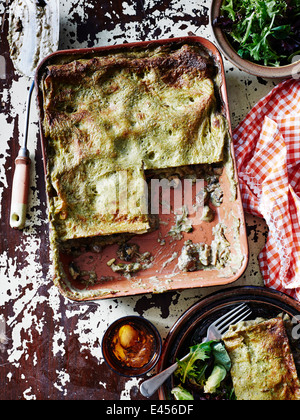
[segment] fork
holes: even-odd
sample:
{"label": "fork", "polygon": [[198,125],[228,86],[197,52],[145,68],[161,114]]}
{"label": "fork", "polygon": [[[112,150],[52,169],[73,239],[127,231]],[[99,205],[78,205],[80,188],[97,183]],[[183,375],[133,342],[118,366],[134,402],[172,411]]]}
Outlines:
{"label": "fork", "polygon": [[[209,326],[206,337],[202,341],[202,343],[215,340],[220,340],[230,326],[245,320],[252,312],[250,308],[245,304],[241,304],[230,311],[223,316],[219,318]],[[178,367],[178,363],[176,362],[168,368],[158,374],[143,382],[140,387],[140,391],[143,396],[148,398],[152,396],[165,381],[175,372]],[[191,354],[188,354],[179,361],[183,361],[188,358]]]}

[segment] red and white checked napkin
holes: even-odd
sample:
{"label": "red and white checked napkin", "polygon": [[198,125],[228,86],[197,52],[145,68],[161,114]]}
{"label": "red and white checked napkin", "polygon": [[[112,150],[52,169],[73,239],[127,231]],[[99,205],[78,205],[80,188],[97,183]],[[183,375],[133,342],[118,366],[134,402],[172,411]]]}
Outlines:
{"label": "red and white checked napkin", "polygon": [[290,79],[277,86],[251,110],[242,123],[234,130],[233,139],[243,203],[246,212],[264,218],[269,228],[269,232],[266,244],[259,256],[259,262],[265,285],[288,294],[300,300],[300,80]]}

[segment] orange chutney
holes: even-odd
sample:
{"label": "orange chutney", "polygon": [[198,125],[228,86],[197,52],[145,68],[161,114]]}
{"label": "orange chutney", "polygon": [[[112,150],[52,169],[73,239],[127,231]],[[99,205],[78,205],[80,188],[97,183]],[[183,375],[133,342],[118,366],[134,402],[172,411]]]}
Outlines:
{"label": "orange chutney", "polygon": [[141,325],[138,325],[132,322],[127,322],[129,323],[117,327],[113,334],[111,344],[111,349],[116,359],[124,366],[131,368],[141,368],[149,363],[151,360],[155,351],[154,344],[154,337],[150,334],[148,330]]}

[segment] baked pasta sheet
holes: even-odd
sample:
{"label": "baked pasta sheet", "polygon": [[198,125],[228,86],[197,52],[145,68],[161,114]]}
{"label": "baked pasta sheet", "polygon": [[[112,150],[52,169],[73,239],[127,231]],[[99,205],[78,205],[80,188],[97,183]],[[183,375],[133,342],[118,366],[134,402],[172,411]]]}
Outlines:
{"label": "baked pasta sheet", "polygon": [[[144,200],[145,192],[141,185],[142,174],[140,170],[157,170],[195,164],[209,164],[222,161],[226,136],[228,128],[224,116],[219,112],[214,90],[214,66],[211,58],[199,47],[186,44],[176,48],[168,46],[131,51],[105,56],[98,56],[88,59],[78,59],[63,64],[49,65],[42,86],[44,97],[44,112],[43,127],[48,146],[49,172],[49,182],[52,189],[50,208],[53,222],[59,237],[64,240],[90,236],[132,232],[143,233],[149,228],[146,214],[136,210]],[[130,193],[128,211],[120,216],[119,204],[110,199],[119,188],[118,179],[121,171],[129,171],[128,188]]]}
{"label": "baked pasta sheet", "polygon": [[238,400],[300,400],[300,385],[294,360],[291,350],[283,319],[280,317],[248,325],[247,322],[238,324],[230,329],[230,330],[223,338],[227,350],[230,356],[232,363],[231,375],[233,382],[235,393]]}

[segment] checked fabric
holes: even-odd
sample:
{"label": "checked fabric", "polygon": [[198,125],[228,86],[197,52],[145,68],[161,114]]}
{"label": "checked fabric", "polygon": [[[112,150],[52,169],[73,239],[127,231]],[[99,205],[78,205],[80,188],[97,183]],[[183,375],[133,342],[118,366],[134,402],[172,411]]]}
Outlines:
{"label": "checked fabric", "polygon": [[290,79],[278,85],[250,111],[246,117],[233,132],[233,138],[243,204],[246,212],[265,219],[269,229],[266,245],[259,256],[259,262],[265,285],[290,295],[300,300],[300,80]]}

